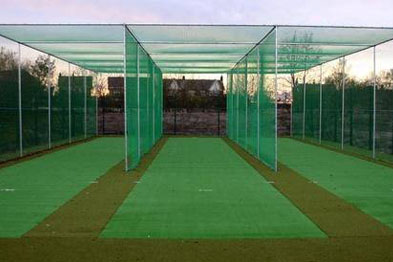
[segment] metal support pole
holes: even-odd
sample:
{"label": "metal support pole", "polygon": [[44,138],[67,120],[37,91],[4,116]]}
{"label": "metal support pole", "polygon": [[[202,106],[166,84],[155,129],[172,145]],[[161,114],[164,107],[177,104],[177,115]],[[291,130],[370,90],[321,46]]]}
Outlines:
{"label": "metal support pole", "polygon": [[[51,84],[49,80],[47,84],[48,96],[48,147],[50,150],[52,146],[51,143],[51,92]],[[48,70],[48,79],[50,79],[50,73]],[[48,59],[50,60],[50,55],[48,55]]]}
{"label": "metal support pole", "polygon": [[239,91],[239,86],[236,86],[237,94],[237,117],[236,134],[236,140],[238,144],[239,142],[239,120],[240,114],[239,103],[239,99],[240,93],[239,95],[240,89]]}
{"label": "metal support pole", "polygon": [[292,90],[291,102],[291,106],[290,110],[291,108],[290,121],[289,119],[290,123],[289,130],[289,134],[292,138],[293,134],[293,127],[292,129],[293,123],[293,100],[294,102],[293,97],[293,87]]}
{"label": "metal support pole", "polygon": [[373,83],[374,81],[373,86],[373,135],[372,151],[372,156],[375,160],[376,156],[376,96],[377,86],[376,67],[376,46],[374,46],[373,49]]}
{"label": "metal support pole", "polygon": [[18,99],[19,123],[19,154],[21,158],[23,155],[23,134],[22,130],[23,126],[22,119],[22,92],[21,73],[21,47],[19,43],[18,46]]}
{"label": "metal support pole", "polygon": [[[149,135],[150,128],[149,123],[150,116],[149,107],[150,102],[149,99],[149,87],[150,89],[149,80],[149,73],[148,66],[149,68],[149,63],[147,63],[146,80],[146,87],[145,85],[146,91],[146,131],[144,132],[147,132],[146,137],[148,147],[151,147],[150,146],[148,139],[150,138]],[[147,149],[148,150],[150,148],[147,148]],[[147,152],[142,152],[145,153]],[[144,150],[146,150],[145,148]]]}
{"label": "metal support pole", "polygon": [[85,70],[83,70],[84,89],[84,137],[86,140],[87,136],[87,82]]}
{"label": "metal support pole", "polygon": [[141,134],[140,125],[140,77],[139,79],[140,66],[139,55],[140,47],[141,46],[137,45],[137,124],[138,128],[137,128],[138,146],[137,144],[138,152],[138,159],[140,159],[141,153],[140,132]]}
{"label": "metal support pole", "polygon": [[278,125],[277,127],[278,122],[277,118],[278,114],[277,110],[278,94],[278,35],[277,37],[278,33],[277,27],[275,27],[275,73],[275,91],[274,89],[275,95],[275,158],[274,169],[277,173],[278,169],[277,163],[278,153],[278,147],[277,143],[278,135]]}
{"label": "metal support pole", "polygon": [[302,131],[302,135],[303,141],[305,138],[305,133],[306,115],[306,76],[307,70],[304,71],[303,80],[303,116]]}
{"label": "metal support pole", "polygon": [[322,86],[323,88],[322,80],[323,82],[323,69],[321,64],[320,66],[320,94],[319,101],[320,99],[319,114],[319,144],[321,144],[322,138],[322,108],[323,90]]}
{"label": "metal support pole", "polygon": [[248,150],[248,89],[248,82],[247,84],[248,78],[248,56],[246,56],[245,61],[245,79],[244,83],[245,93],[245,149]]}
{"label": "metal support pole", "polygon": [[129,170],[128,149],[128,129],[127,124],[128,120],[127,115],[127,55],[126,57],[127,49],[126,39],[127,29],[125,25],[124,27],[124,37],[123,42],[124,40],[123,59],[123,86],[124,84],[123,90],[124,96],[123,100],[124,104],[124,130],[125,150],[125,171]]}
{"label": "metal support pole", "polygon": [[[98,105],[98,92],[96,92],[95,103],[96,101],[95,110],[96,126],[96,136],[98,136],[98,108],[99,110]],[[96,80],[97,82],[97,74],[95,74]]]}
{"label": "metal support pole", "polygon": [[346,63],[345,56],[343,57],[342,74],[342,109],[342,113],[341,133],[341,148],[343,151],[344,147],[344,137],[345,119],[345,79],[345,65]]}
{"label": "metal support pole", "polygon": [[260,76],[261,78],[260,71],[260,54],[259,45],[257,48],[257,156],[259,160],[260,158],[260,97],[261,81]]}
{"label": "metal support pole", "polygon": [[233,140],[235,139],[234,126],[234,103],[235,99],[233,85],[233,70],[231,70],[230,77],[231,102],[231,120],[230,118],[231,124],[227,126],[229,127],[230,125],[231,129],[230,134],[231,135],[231,139]]}
{"label": "metal support pole", "polygon": [[72,140],[71,137],[71,129],[72,131],[71,125],[72,121],[71,123],[71,76],[70,63],[68,63],[68,98],[69,114],[69,142],[70,144]]}
{"label": "metal support pole", "polygon": [[155,67],[153,64],[152,71],[152,86],[153,98],[152,113],[152,117],[153,121],[152,126],[152,131],[153,145],[156,141],[154,140],[156,139],[155,132],[155,108],[156,104],[155,103],[156,96],[155,91]]}

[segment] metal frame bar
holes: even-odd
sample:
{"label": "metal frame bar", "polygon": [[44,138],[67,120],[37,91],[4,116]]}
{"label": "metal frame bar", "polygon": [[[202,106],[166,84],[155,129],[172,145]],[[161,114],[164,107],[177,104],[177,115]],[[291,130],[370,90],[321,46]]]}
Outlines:
{"label": "metal frame bar", "polygon": [[323,90],[323,82],[323,65],[320,65],[320,94],[319,98],[320,102],[319,109],[319,144],[321,144],[322,140],[322,108]]}
{"label": "metal frame bar", "polygon": [[373,131],[372,152],[372,156],[375,160],[376,156],[376,98],[377,84],[376,65],[376,46],[374,46],[373,49]]}
{"label": "metal frame bar", "polygon": [[306,89],[306,78],[307,70],[305,70],[303,76],[303,110],[302,127],[302,138],[304,141],[306,134],[305,136],[306,128],[305,126],[306,122]]}
{"label": "metal frame bar", "polygon": [[127,115],[127,55],[127,46],[126,35],[127,33],[126,26],[124,26],[124,40],[123,61],[123,65],[124,73],[123,71],[124,77],[123,75],[124,95],[123,101],[124,103],[124,129],[125,149],[125,169],[126,173],[129,169],[128,150],[128,128],[127,124],[128,120]]}
{"label": "metal frame bar", "polygon": [[257,50],[257,89],[258,87],[257,92],[257,156],[259,160],[260,158],[260,93],[261,85],[260,62],[260,48],[258,45]]}
{"label": "metal frame bar", "polygon": [[238,144],[239,142],[239,120],[240,116],[239,101],[240,93],[239,93],[240,91],[238,86],[236,86],[237,96],[236,94],[237,98],[236,97],[237,101],[237,123],[236,130],[237,128],[236,133],[236,140]]}
{"label": "metal frame bar", "polygon": [[[98,91],[95,98],[95,103],[96,103],[95,108],[95,112],[96,128],[96,136],[98,136],[98,110],[99,112],[98,103]],[[94,73],[94,75],[96,79],[95,81],[97,82],[97,80],[98,74],[96,73]]]}
{"label": "metal frame bar", "polygon": [[83,70],[83,74],[84,88],[84,137],[86,140],[87,136],[87,83],[86,74],[85,70]]}
{"label": "metal frame bar", "polygon": [[23,155],[23,130],[22,111],[22,92],[21,73],[21,46],[22,45],[18,44],[18,102],[19,122],[19,154],[21,158]]}
{"label": "metal frame bar", "polygon": [[73,142],[72,141],[72,133],[71,135],[72,130],[72,126],[71,116],[72,118],[71,109],[72,105],[71,98],[71,74],[70,63],[68,63],[68,98],[69,114],[68,112],[69,120],[69,143]]}
{"label": "metal frame bar", "polygon": [[140,62],[139,58],[141,57],[139,55],[140,47],[138,43],[137,48],[137,111],[138,119],[137,117],[138,125],[137,133],[138,139],[138,146],[137,144],[138,150],[138,158],[142,157],[141,156],[141,140],[140,142],[141,137],[140,132],[141,134],[140,119]]}
{"label": "metal frame bar", "polygon": [[153,143],[157,142],[155,140],[156,135],[155,137],[155,105],[156,107],[155,102],[156,97],[155,92],[155,65],[153,65],[152,68],[152,94],[153,98],[152,113],[152,117],[153,121],[152,126],[152,133]]}
{"label": "metal frame bar", "polygon": [[[51,85],[48,81],[47,89],[48,99],[48,147],[50,150],[52,146],[51,141],[51,96],[52,94],[51,89]],[[50,57],[52,56],[48,55],[48,59],[50,59]],[[48,80],[49,78],[49,70],[48,72]]]}
{"label": "metal frame bar", "polygon": [[275,38],[275,91],[274,89],[275,95],[275,164],[274,169],[276,173],[278,170],[278,143],[277,145],[278,139],[278,119],[277,121],[278,114],[277,110],[278,98],[278,29],[279,28],[275,27],[275,33],[276,31]]}
{"label": "metal frame bar", "polygon": [[343,57],[342,74],[342,107],[341,111],[342,115],[341,132],[341,148],[343,151],[344,147],[344,142],[345,116],[345,79],[346,81],[345,72],[346,61],[345,57]]}
{"label": "metal frame bar", "polygon": [[248,56],[246,56],[245,59],[245,70],[244,75],[245,79],[244,83],[245,93],[245,147],[247,151],[248,149]]}

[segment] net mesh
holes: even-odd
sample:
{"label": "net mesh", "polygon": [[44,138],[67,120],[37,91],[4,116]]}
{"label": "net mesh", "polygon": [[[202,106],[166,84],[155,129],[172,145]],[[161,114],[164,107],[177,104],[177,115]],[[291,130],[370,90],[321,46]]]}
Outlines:
{"label": "net mesh", "polygon": [[[393,95],[391,81],[390,69],[384,71],[383,67],[390,68],[389,63],[382,58],[378,60],[381,55],[388,56],[391,49],[383,45],[376,47],[376,69],[381,68],[375,72],[375,96],[374,92],[374,54],[373,47],[341,59],[338,59],[311,70],[306,71],[306,84],[299,82],[293,88],[292,119],[292,136],[300,138],[309,139],[319,143],[370,157],[375,157],[392,162],[392,143],[393,139],[392,120],[392,99]],[[375,120],[374,117],[374,98],[375,100]],[[375,138],[375,152],[374,149],[374,136]],[[322,83],[317,81],[322,78]],[[375,124],[375,135],[374,132],[374,120]],[[299,74],[295,75],[300,78]]]}
{"label": "net mesh", "polygon": [[126,31],[126,72],[126,109],[127,141],[128,169],[133,169],[138,165],[141,158],[144,154],[148,153],[155,143],[162,136],[162,74],[159,68],[153,62],[146,52],[141,48],[129,31]]}
{"label": "net mesh", "polygon": [[[18,45],[0,37],[0,86],[1,90],[0,103],[0,142],[1,146],[0,161],[6,161],[10,159],[39,151],[70,142],[82,139],[96,134],[96,100],[93,90],[93,77],[82,75],[83,69],[76,66],[71,66],[69,71],[69,63],[52,57],[25,46],[20,46],[20,54]],[[21,102],[19,105],[19,86]],[[71,129],[71,141],[69,134]],[[18,136],[21,132],[22,137]]]}
{"label": "net mesh", "polygon": [[228,76],[228,83],[227,104],[228,120],[227,124],[228,130],[228,137],[236,142],[245,149],[273,169],[276,169],[276,145],[277,141],[276,132],[276,106],[275,83],[275,74],[268,71],[265,63],[266,59],[265,54],[270,55],[270,50],[274,49],[276,36],[276,31],[274,31],[243,60],[238,63]]}
{"label": "net mesh", "polygon": [[[274,88],[276,68],[279,75],[295,75],[298,81],[293,84],[292,135],[314,140],[321,138],[321,143],[370,155],[375,142],[377,156],[390,160],[393,150],[392,133],[391,72],[393,28],[381,28],[250,25],[112,25],[97,25],[0,25],[1,45],[2,49],[0,63],[2,92],[0,101],[1,123],[1,158],[6,159],[19,155],[20,130],[23,135],[22,142],[23,154],[55,145],[77,140],[96,134],[96,100],[93,94],[95,73],[123,73],[126,66],[126,81],[132,97],[126,99],[126,116],[131,122],[127,124],[130,135],[127,146],[133,164],[138,163],[141,156],[149,150],[162,133],[162,73],[228,73],[228,136],[272,167],[276,165],[275,100]],[[375,46],[377,50],[377,87],[375,97],[373,82],[370,77],[372,73],[372,54],[366,49]],[[40,56],[48,53],[55,62],[54,74],[42,72],[52,66]],[[21,42],[21,83],[18,84],[18,44],[8,40]],[[324,76],[321,87],[320,79],[311,75],[322,64]],[[21,84],[23,118],[19,116],[18,87]],[[124,34],[127,30],[126,43],[126,57],[124,57]],[[337,59],[344,56],[347,61],[345,65]],[[93,71],[84,75],[82,69]],[[374,117],[374,99],[376,103],[376,116]],[[21,118],[22,130],[18,129]],[[305,70],[306,79],[301,78]],[[361,55],[355,59],[355,52]]]}

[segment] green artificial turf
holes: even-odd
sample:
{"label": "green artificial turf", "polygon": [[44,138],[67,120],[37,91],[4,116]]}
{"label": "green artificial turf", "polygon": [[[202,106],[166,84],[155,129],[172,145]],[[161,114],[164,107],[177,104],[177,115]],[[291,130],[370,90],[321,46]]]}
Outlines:
{"label": "green artificial turf", "polygon": [[128,196],[102,233],[101,237],[128,238],[145,238],[196,239],[209,238],[213,239],[234,238],[274,238],[325,237],[324,233],[282,195],[267,181],[220,138],[170,138],[134,189]]}
{"label": "green artificial turf", "polygon": [[122,138],[99,138],[89,142],[77,145],[10,166],[0,169],[0,237],[19,237],[31,229],[42,221],[46,217],[92,182],[97,178],[102,175],[111,167],[116,164],[124,158],[124,143]]}
{"label": "green artificial turf", "polygon": [[393,169],[351,156],[342,154],[313,145],[308,144],[286,138],[279,139],[279,161],[307,178],[354,205],[364,212],[374,217],[383,223],[393,228]]}

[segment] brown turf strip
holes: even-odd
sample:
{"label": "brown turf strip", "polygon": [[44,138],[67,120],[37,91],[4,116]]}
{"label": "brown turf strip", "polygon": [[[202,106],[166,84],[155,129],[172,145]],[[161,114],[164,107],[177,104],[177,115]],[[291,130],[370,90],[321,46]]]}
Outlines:
{"label": "brown turf strip", "polygon": [[24,237],[50,236],[55,237],[97,237],[119,207],[153,160],[159,151],[166,142],[167,138],[162,138],[152,149],[149,153],[144,156],[137,168],[127,174],[124,170],[124,161],[122,161],[111,169],[104,175],[97,179],[97,183],[91,184],[45,219],[38,225],[25,234]]}
{"label": "brown turf strip", "polygon": [[278,167],[279,171],[275,173],[235,143],[224,137],[224,141],[245,160],[259,172],[266,179],[273,182],[272,185],[276,188],[306,215],[323,231],[330,237],[368,236],[393,236],[393,230],[369,215],[364,213],[344,200],[333,194],[280,163]]}
{"label": "brown turf strip", "polygon": [[[95,238],[112,216],[107,213],[107,209],[112,209],[112,215],[123,200],[115,199],[107,202],[102,198],[107,198],[117,190],[122,191],[120,181],[116,182],[124,174],[121,164],[110,170],[98,184],[92,184],[64,206],[60,208],[37,227],[21,238],[15,239],[0,239],[0,261],[76,261],[179,261],[183,262],[204,261],[281,261],[285,262],[296,261],[361,261],[371,261],[376,262],[393,261],[393,238],[392,231],[335,196],[285,167],[280,164],[280,174],[275,174],[238,146],[227,139],[227,143],[268,180],[274,182],[274,186],[326,233],[331,237],[324,239],[270,239],[248,240],[167,240],[105,239]],[[57,229],[54,234],[49,230],[39,228],[45,225],[45,221],[52,218],[53,228]],[[122,180],[127,184],[131,183],[136,180],[133,176],[126,176],[129,180]],[[100,212],[105,212],[105,220],[100,218]],[[356,223],[367,223],[359,226],[350,225]],[[141,176],[144,168],[140,168],[139,175]],[[100,224],[93,221],[97,219],[101,220]],[[80,219],[73,222],[69,219]],[[104,187],[112,187],[107,191]],[[92,187],[91,191],[85,191]],[[128,193],[124,193],[124,199]],[[95,211],[96,207],[101,211]],[[61,214],[56,212],[66,212]],[[80,228],[82,222],[84,226]],[[159,148],[155,147],[158,152]]]}

